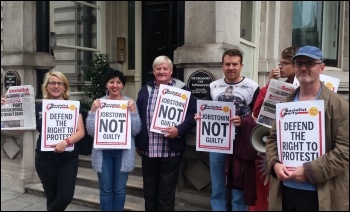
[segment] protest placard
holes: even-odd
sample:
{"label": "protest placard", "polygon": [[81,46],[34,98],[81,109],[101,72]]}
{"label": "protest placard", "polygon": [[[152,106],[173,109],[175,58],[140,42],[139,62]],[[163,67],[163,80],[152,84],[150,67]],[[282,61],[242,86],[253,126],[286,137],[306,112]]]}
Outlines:
{"label": "protest placard", "polygon": [[[325,84],[325,86],[336,93],[337,93],[338,88],[340,83],[340,79],[333,77],[322,74],[320,74],[320,81]],[[294,85],[299,86],[299,82],[297,78],[295,76],[293,83]]]}
{"label": "protest placard", "polygon": [[197,100],[197,114],[201,118],[197,120],[196,141],[196,150],[199,151],[213,152],[233,154],[233,141],[235,137],[235,127],[233,123],[230,119],[235,115],[235,106],[233,102],[210,101],[202,100]]}
{"label": "protest placard", "polygon": [[257,119],[257,123],[264,126],[271,128],[271,127],[276,116],[276,104],[285,101],[287,96],[297,88],[298,86],[282,81],[277,80],[273,79],[270,79],[269,86],[262,105]]}
{"label": "protest placard", "polygon": [[278,154],[280,162],[284,164],[288,170],[292,170],[306,162],[312,161],[325,154],[325,129],[324,100],[315,100],[313,101],[309,101],[280,103],[276,105],[277,116],[276,117],[277,142]]}
{"label": "protest placard", "polygon": [[150,131],[163,134],[162,130],[168,127],[172,127],[181,124],[185,118],[188,106],[191,93],[188,91],[178,88],[161,84],[159,90],[158,96],[156,102],[155,109],[150,128]]}
{"label": "protest placard", "polygon": [[35,97],[34,88],[30,85],[24,85],[20,86],[11,86],[7,91],[4,97],[7,103],[1,106],[1,130],[36,130],[35,107]]}
{"label": "protest placard", "polygon": [[101,103],[101,107],[96,111],[95,125],[94,148],[99,149],[131,149],[131,120],[129,111],[127,107],[128,100],[112,100],[100,99]]}
{"label": "protest placard", "polygon": [[[42,129],[43,131],[41,137],[41,151],[54,151],[55,148],[54,145],[64,140],[70,136],[76,131],[79,118],[79,114],[80,102],[71,100],[62,100],[42,99]],[[65,151],[72,151],[74,148],[74,143],[66,147]]]}

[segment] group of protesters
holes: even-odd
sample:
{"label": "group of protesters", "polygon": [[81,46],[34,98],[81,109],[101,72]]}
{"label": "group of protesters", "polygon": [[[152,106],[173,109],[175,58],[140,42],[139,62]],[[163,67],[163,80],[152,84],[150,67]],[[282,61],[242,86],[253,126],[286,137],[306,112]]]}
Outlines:
{"label": "group of protesters", "polygon": [[[282,162],[279,156],[277,129],[276,120],[272,125],[266,141],[266,153],[258,153],[250,143],[250,133],[257,126],[256,122],[270,83],[260,88],[257,82],[242,75],[243,61],[242,51],[238,49],[227,49],[222,56],[222,69],[224,77],[209,83],[206,100],[230,102],[234,103],[236,112],[230,120],[235,127],[236,134],[233,143],[233,154],[209,152],[211,187],[210,203],[213,211],[294,210],[344,210],[348,211],[349,207],[348,193],[349,189],[349,103],[343,97],[327,88],[320,80],[320,75],[325,69],[323,54],[319,48],[312,46],[304,46],[300,48],[289,47],[282,51],[277,68],[271,69],[269,79],[286,79],[285,82],[292,83],[295,77],[299,82],[299,86],[286,98],[286,102],[324,100],[325,153],[292,169]],[[152,66],[154,78],[141,87],[136,100],[122,94],[126,84],[126,77],[121,71],[110,68],[106,71],[103,79],[106,89],[106,95],[93,100],[90,110],[84,124],[82,114],[79,115],[76,131],[56,144],[53,151],[42,151],[41,138],[42,130],[42,103],[37,103],[35,113],[39,135],[35,151],[35,168],[45,190],[47,211],[65,210],[73,198],[78,168],[79,157],[75,150],[67,151],[66,147],[80,141],[87,133],[93,137],[96,131],[95,126],[96,113],[101,106],[101,100],[125,100],[130,114],[131,130],[131,149],[92,149],[92,167],[97,172],[100,194],[100,206],[102,211],[123,211],[126,199],[126,186],[129,173],[134,170],[136,153],[142,158],[143,191],[146,211],[174,211],[178,177],[186,144],[186,134],[195,127],[198,120],[196,99],[192,94],[189,98],[187,110],[183,120],[180,124],[163,128],[161,133],[151,131],[152,119],[156,114],[157,99],[161,85],[171,86],[191,92],[185,83],[173,77],[173,63],[169,57],[163,55],[155,58]],[[68,100],[70,96],[70,87],[66,76],[60,71],[52,70],[46,73],[42,87],[43,99]],[[265,166],[264,177],[258,176],[257,160],[262,160]],[[7,99],[1,98],[1,105],[5,104]]]}

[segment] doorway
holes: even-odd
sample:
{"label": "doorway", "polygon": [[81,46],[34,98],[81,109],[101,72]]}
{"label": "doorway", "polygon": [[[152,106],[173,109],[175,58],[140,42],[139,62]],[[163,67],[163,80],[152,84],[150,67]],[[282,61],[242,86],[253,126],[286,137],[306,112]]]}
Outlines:
{"label": "doorway", "polygon": [[[142,86],[146,84],[149,80],[154,79],[152,68],[153,61],[157,56],[164,55],[168,56],[173,61],[174,50],[178,47],[184,45],[184,13],[185,1],[144,1],[142,4]],[[183,81],[183,68],[178,68],[174,65],[172,78],[173,77]]]}

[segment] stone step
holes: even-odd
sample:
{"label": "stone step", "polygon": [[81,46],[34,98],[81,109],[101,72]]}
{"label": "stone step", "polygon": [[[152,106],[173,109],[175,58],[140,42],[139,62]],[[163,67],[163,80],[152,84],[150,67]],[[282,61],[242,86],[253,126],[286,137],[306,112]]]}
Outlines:
{"label": "stone step", "polygon": [[[78,170],[76,185],[99,189],[98,182],[97,173],[92,169],[91,168],[79,167]],[[143,197],[143,181],[142,176],[136,175],[130,172],[127,183],[127,188],[126,190],[127,194],[134,195],[139,197]]]}
{"label": "stone step", "polygon": [[91,161],[91,157],[90,155],[88,156],[83,155],[79,155],[79,167],[93,168],[92,167]]}
{"label": "stone step", "polygon": [[[175,211],[211,211],[209,200],[209,196],[203,195],[194,194],[190,192],[184,190],[184,191],[177,192],[176,196]],[[74,197],[72,202],[76,204],[82,205],[93,208],[100,209],[99,198],[99,190],[95,188],[91,188],[83,186],[76,185]],[[124,210],[127,211],[144,211],[144,198],[126,194],[126,200]],[[25,186],[26,192],[40,196],[45,196],[41,182],[36,184],[29,184]]]}
{"label": "stone step", "polygon": [[[210,200],[210,189],[203,189],[199,191],[192,187],[183,186],[180,191],[176,191],[176,195],[175,210],[180,211],[211,211]],[[129,206],[135,202],[135,199],[138,204],[137,200],[142,199],[142,210],[144,210],[143,187],[142,171],[141,162],[141,158],[136,154],[136,160],[135,167],[134,171],[130,173],[128,178],[127,185],[127,198],[129,210],[133,210],[133,208],[137,208],[138,206],[133,207]],[[97,190],[97,202],[98,200],[98,181],[96,172],[91,168],[91,156],[79,156],[79,159],[82,164],[89,164],[87,165],[79,166],[76,185],[82,187],[86,187]],[[90,204],[82,201],[81,204],[85,205]],[[129,202],[128,199],[132,199]]]}
{"label": "stone step", "polygon": [[[91,160],[91,156],[79,155],[79,167],[92,168]],[[135,167],[132,173],[134,175],[142,176],[142,170],[141,161],[141,157],[137,155],[135,157]]]}
{"label": "stone step", "polygon": [[[74,197],[72,202],[90,207],[100,209],[99,196],[99,189],[82,186],[76,185]],[[130,195],[127,194],[126,199],[126,201],[124,209],[126,211],[144,211],[144,199],[141,197],[134,196]],[[36,195],[45,196],[44,193],[43,188],[41,183],[36,183],[38,184],[29,184],[25,186],[26,192],[31,193]]]}
{"label": "stone step", "polygon": [[184,187],[180,189],[182,190],[176,192],[176,210],[187,211],[211,211],[210,198],[210,193],[208,190],[198,191],[188,187]]}

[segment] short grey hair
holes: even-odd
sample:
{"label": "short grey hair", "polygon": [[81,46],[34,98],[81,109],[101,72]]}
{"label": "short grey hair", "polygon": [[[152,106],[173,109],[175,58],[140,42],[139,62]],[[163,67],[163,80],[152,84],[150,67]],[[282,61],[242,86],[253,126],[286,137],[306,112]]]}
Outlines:
{"label": "short grey hair", "polygon": [[156,57],[153,63],[152,68],[154,69],[156,65],[158,65],[162,64],[167,61],[168,61],[170,68],[173,69],[173,64],[170,58],[166,56],[162,55],[157,57]]}

